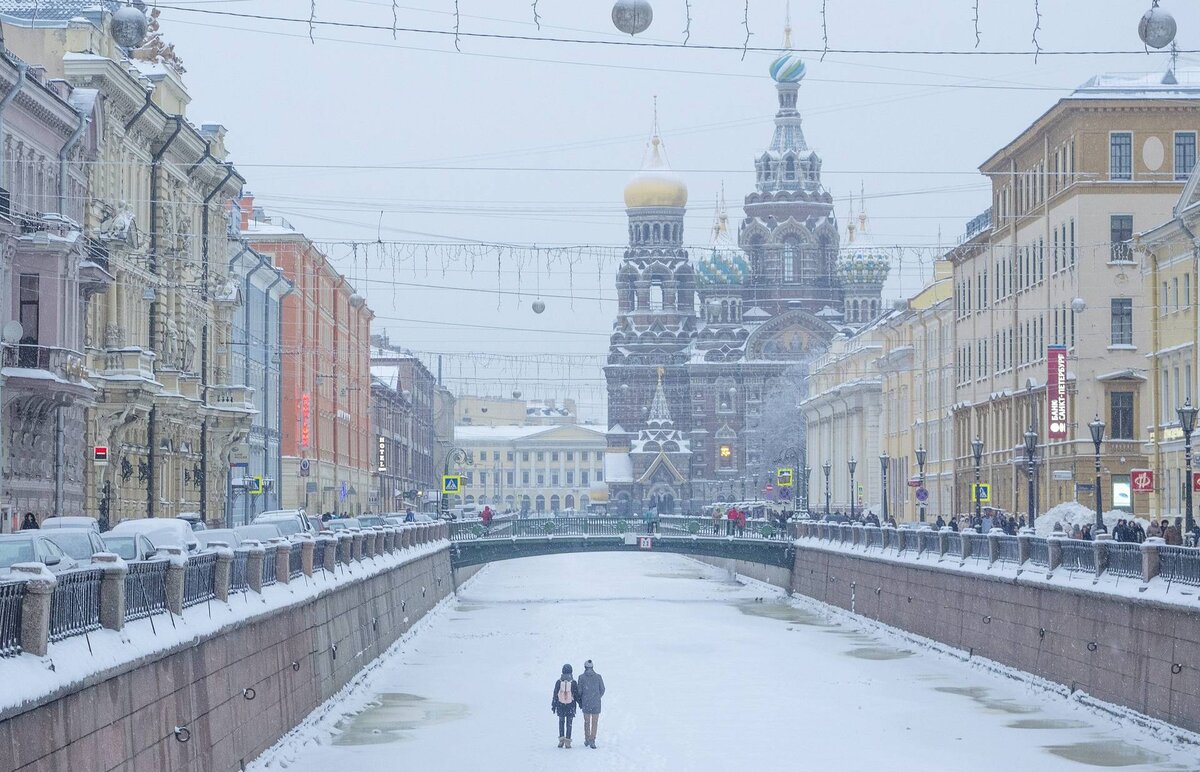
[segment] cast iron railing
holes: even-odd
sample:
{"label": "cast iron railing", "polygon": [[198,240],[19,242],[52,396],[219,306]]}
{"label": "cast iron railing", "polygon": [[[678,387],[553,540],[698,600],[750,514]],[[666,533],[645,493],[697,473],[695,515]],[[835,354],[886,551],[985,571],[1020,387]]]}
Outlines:
{"label": "cast iron railing", "polygon": [[166,559],[137,562],[130,562],[125,580],[125,621],[141,619],[166,610],[166,574],[169,563]]}
{"label": "cast iron railing", "polygon": [[21,629],[22,609],[26,586],[25,582],[0,583],[0,657],[12,656],[21,653]]}
{"label": "cast iron railing", "polygon": [[100,591],[103,575],[102,569],[84,569],[61,574],[57,578],[58,582],[52,593],[50,607],[50,627],[49,640],[53,642],[100,628]]}
{"label": "cast iron railing", "polygon": [[190,557],[184,572],[184,590],[183,607],[187,608],[215,598],[215,578],[217,554],[215,552]]}

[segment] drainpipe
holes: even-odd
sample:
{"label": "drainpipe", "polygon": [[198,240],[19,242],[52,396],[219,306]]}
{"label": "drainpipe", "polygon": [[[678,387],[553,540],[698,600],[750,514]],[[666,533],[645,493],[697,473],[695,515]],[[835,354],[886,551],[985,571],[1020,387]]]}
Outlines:
{"label": "drainpipe", "polygon": [[[27,76],[28,67],[24,62],[17,64],[17,78],[14,84],[0,101],[0,147],[1,149],[4,132],[3,123],[3,114],[7,107],[15,98],[23,86]],[[0,186],[8,191],[7,176],[7,168],[4,162],[4,153],[0,151]],[[7,457],[3,439],[4,431],[0,431],[0,470],[2,470],[4,461]],[[7,423],[2,406],[3,375],[0,375],[0,421]],[[4,482],[4,475],[0,473],[0,502],[5,501]],[[8,270],[7,265],[0,265],[0,278],[4,277]],[[3,346],[0,344],[0,356],[3,352]]]}
{"label": "drainpipe", "polygon": [[[282,386],[282,341],[283,319],[282,312],[284,299],[295,292],[295,284],[289,281],[287,288],[282,292],[279,299],[275,333],[275,348],[279,356],[279,363],[276,367],[277,378]],[[278,435],[273,459],[275,463],[277,485],[281,485],[282,469],[282,398],[277,401],[275,412],[275,421],[276,431]],[[281,488],[276,487],[276,502],[278,507],[282,507],[282,499]],[[266,370],[270,373],[270,363]],[[268,432],[268,441],[270,436]]]}
{"label": "drainpipe", "polygon": [[144,104],[131,118],[124,126],[125,131],[128,131],[152,105],[152,100],[153,90],[146,90]]}
{"label": "drainpipe", "polygon": [[[1192,244],[1192,261],[1191,272],[1193,277],[1191,295],[1188,299],[1190,310],[1190,327],[1193,337],[1191,354],[1192,366],[1192,382],[1187,385],[1190,393],[1193,384],[1197,378],[1200,342],[1200,329],[1198,325],[1196,301],[1197,293],[1200,293],[1200,248],[1200,243],[1197,239],[1196,233],[1187,225],[1184,212],[1180,210],[1178,218],[1181,227],[1191,240]],[[1185,485],[1191,485],[1193,481],[1187,480]],[[1154,291],[1158,292],[1156,284]]]}
{"label": "drainpipe", "polygon": [[[202,257],[202,272],[201,299],[207,303],[209,297],[209,258],[210,240],[209,236],[210,214],[210,206],[213,199],[235,173],[232,165],[227,165],[225,177],[212,189],[202,202],[202,227],[201,231]],[[201,415],[201,477],[199,485],[200,501],[200,517],[202,521],[207,521],[208,463],[208,423],[206,415]],[[206,323],[203,329],[201,345],[202,349],[201,390],[204,406],[207,406],[209,343],[209,328]],[[204,155],[188,169],[188,177],[207,159],[211,157],[211,144],[206,142]]]}
{"label": "drainpipe", "polygon": [[[243,384],[249,383],[251,346],[250,348],[250,303],[252,284],[251,278],[260,270],[269,266],[264,257],[255,253],[258,258],[257,264],[245,274],[245,284],[244,330],[243,335],[245,339],[239,343],[244,344],[243,367]],[[246,492],[244,510],[246,524],[250,521],[251,502],[250,495]],[[243,249],[237,256],[253,250],[243,244]]]}
{"label": "drainpipe", "polygon": [[79,125],[59,152],[59,158],[58,213],[66,217],[65,206],[67,194],[68,170],[69,157],[74,152],[90,122],[90,118],[83,111],[78,111]]}
{"label": "drainpipe", "polygon": [[[263,388],[263,422],[264,436],[263,465],[264,475],[269,475],[270,471],[269,458],[269,432],[267,417],[270,413],[270,390],[269,386],[271,349],[269,332],[270,328],[270,311],[272,303],[271,296],[276,286],[281,282],[286,281],[281,271],[276,271],[276,278],[266,289],[264,293],[263,322],[263,371],[264,375]],[[278,474],[273,478],[279,484]],[[276,315],[281,318],[281,313]]]}
{"label": "drainpipe", "polygon": [[[152,157],[150,185],[150,212],[149,267],[151,274],[157,275],[158,259],[157,251],[159,238],[158,210],[159,206],[159,166],[167,151],[183,129],[183,121],[180,115],[169,116],[175,123],[175,129]],[[146,508],[147,517],[154,517],[155,449],[154,442],[156,418],[156,407],[152,407],[149,414],[147,432],[149,442],[147,463],[148,469]],[[148,320],[149,348],[155,350],[155,332],[158,302],[157,297],[150,304]],[[150,98],[148,93],[146,106],[148,107]]]}

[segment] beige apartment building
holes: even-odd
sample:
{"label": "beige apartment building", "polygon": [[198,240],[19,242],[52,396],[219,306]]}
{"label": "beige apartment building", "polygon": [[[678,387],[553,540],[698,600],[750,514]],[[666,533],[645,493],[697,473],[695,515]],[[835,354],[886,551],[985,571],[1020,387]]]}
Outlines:
{"label": "beige apartment building", "polygon": [[[1145,291],[1142,300],[1149,318],[1148,362],[1150,379],[1147,398],[1141,417],[1146,429],[1146,452],[1150,460],[1149,467],[1156,472],[1154,493],[1149,497],[1149,512],[1156,518],[1184,517],[1186,473],[1183,436],[1176,410],[1188,401],[1196,405],[1195,380],[1197,369],[1198,306],[1197,267],[1200,226],[1200,171],[1193,166],[1170,219],[1142,233],[1136,240],[1136,257],[1140,261]],[[1185,164],[1177,170],[1183,176]]]}
{"label": "beige apartment building", "polygon": [[[976,436],[983,440],[982,477],[992,487],[991,505],[1012,512],[1028,512],[1024,435],[1031,425],[1038,434],[1036,474],[1039,512],[1074,498],[1091,506],[1094,450],[1088,425],[1098,415],[1107,425],[1101,451],[1103,504],[1146,513],[1148,500],[1129,495],[1130,470],[1147,466],[1145,420],[1152,398],[1149,378],[1152,350],[1144,273],[1132,246],[1133,234],[1168,219],[1196,159],[1196,132],[1200,124],[1200,82],[1171,73],[1151,76],[1102,75],[1062,99],[980,167],[992,182],[991,223],[947,254],[953,265],[955,336],[953,417],[957,477],[955,511],[968,512],[975,463],[970,445]],[[1064,437],[1048,438],[1047,349],[1052,343],[1067,346],[1066,413],[1059,423]]]}
{"label": "beige apartment building", "polygon": [[[953,368],[954,332],[952,264],[940,260],[934,267],[934,276],[929,284],[906,302],[903,310],[889,316],[880,326],[881,352],[876,364],[881,376],[882,403],[886,408],[883,413],[881,446],[888,456],[888,488],[889,513],[899,521],[919,521],[920,510],[917,491],[922,479],[928,495],[925,505],[927,521],[949,512],[953,501],[954,477],[953,424],[948,406],[954,395]],[[924,465],[918,464],[918,450],[924,450]]]}
{"label": "beige apartment building", "polygon": [[575,425],[536,426],[460,426],[454,430],[455,444],[465,452],[467,461],[461,468],[464,478],[462,503],[467,505],[490,506],[499,512],[514,511],[534,514],[571,511],[586,511],[592,503],[606,502],[605,455],[607,440],[605,433],[594,428]]}

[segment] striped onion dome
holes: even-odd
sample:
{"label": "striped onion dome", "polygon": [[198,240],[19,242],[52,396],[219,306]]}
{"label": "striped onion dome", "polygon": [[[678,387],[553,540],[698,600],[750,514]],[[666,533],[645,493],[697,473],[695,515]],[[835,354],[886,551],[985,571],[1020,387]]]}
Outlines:
{"label": "striped onion dome", "polygon": [[800,57],[790,52],[786,52],[773,61],[770,67],[770,75],[777,83],[799,83],[804,77],[806,73],[806,66]]}

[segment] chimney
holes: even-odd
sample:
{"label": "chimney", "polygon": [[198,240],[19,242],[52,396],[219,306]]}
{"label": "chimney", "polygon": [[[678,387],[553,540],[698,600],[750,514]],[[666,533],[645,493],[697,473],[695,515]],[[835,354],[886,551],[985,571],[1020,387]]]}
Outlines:
{"label": "chimney", "polygon": [[254,210],[254,197],[253,192],[246,190],[238,204],[241,216],[240,231],[247,231],[250,225]]}

